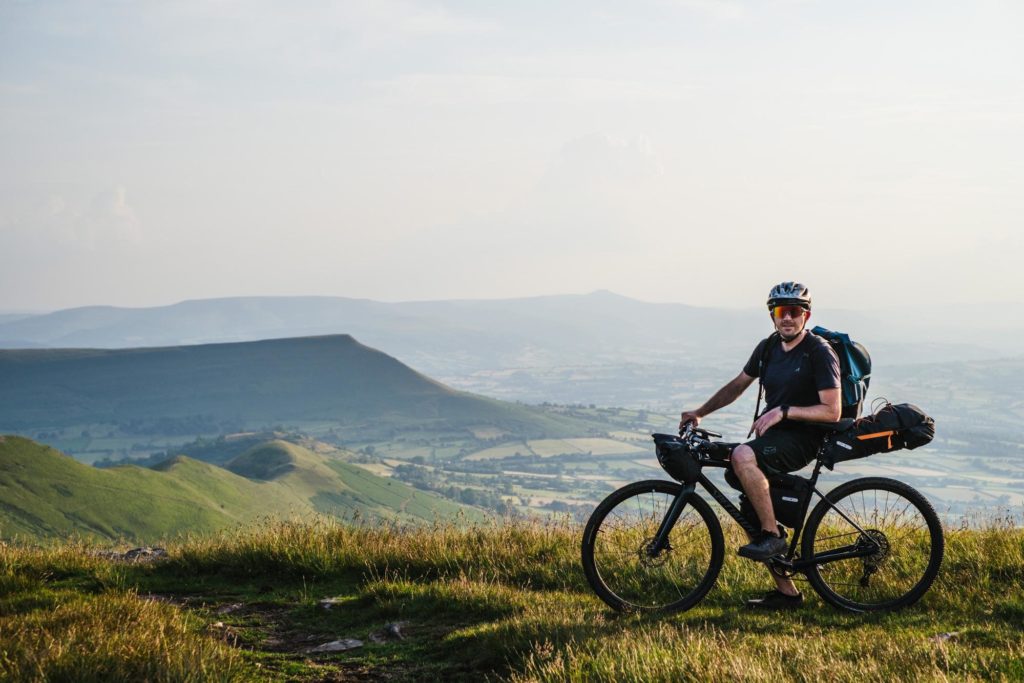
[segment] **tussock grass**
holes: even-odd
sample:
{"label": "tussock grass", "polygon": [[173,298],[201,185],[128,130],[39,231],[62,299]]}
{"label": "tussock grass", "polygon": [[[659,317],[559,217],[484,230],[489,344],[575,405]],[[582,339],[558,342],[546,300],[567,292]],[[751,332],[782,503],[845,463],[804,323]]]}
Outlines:
{"label": "tussock grass", "polygon": [[461,576],[502,582],[522,588],[585,588],[579,562],[579,529],[567,520],[512,523],[491,522],[463,527],[457,522],[439,522],[425,528],[389,523],[346,524],[323,518],[313,522],[264,520],[237,533],[225,533],[191,540],[174,549],[173,559],[162,567],[184,574],[211,574],[242,577],[327,579],[333,577],[367,574],[371,576],[396,575],[411,579],[425,579]]}
{"label": "tussock grass", "polygon": [[0,653],[0,673],[18,681],[76,682],[121,680],[150,681],[245,681],[248,667],[243,665],[239,653],[226,645],[199,633],[199,620],[171,606],[141,599],[131,594],[107,594],[96,598],[61,595],[47,608],[34,610],[25,616],[0,618],[0,629],[3,633],[3,649]]}
{"label": "tussock grass", "polygon": [[[448,523],[426,527],[264,520],[237,533],[186,539],[168,548],[171,559],[150,565],[126,565],[103,560],[82,544],[40,549],[0,547],[0,671],[18,680],[317,680],[359,672],[392,680],[424,680],[598,681],[719,680],[769,681],[1024,680],[1024,529],[1000,522],[978,529],[949,530],[942,574],[920,604],[893,614],[851,614],[825,605],[801,583],[808,598],[803,610],[778,614],[751,613],[739,607],[744,599],[771,586],[765,568],[729,554],[718,583],[702,603],[684,614],[617,614],[607,609],[589,590],[579,564],[580,527],[570,521],[493,523],[464,527]],[[140,599],[134,592],[139,585],[156,592],[205,591],[211,603],[273,600],[300,633],[322,633],[324,638],[360,637],[390,621],[407,621],[409,638],[312,661],[305,654],[260,654],[258,623],[249,621],[251,651],[230,648],[206,628],[214,614]],[[345,597],[344,607],[325,613],[314,605],[325,593]],[[277,598],[245,592],[262,583],[273,585]],[[726,527],[729,549],[743,542],[740,531]]]}
{"label": "tussock grass", "polygon": [[126,584],[127,568],[97,556],[93,547],[81,542],[51,548],[24,548],[0,543],[0,680],[35,681],[82,681],[137,680],[158,681],[243,680],[245,668],[236,651],[202,634],[198,619],[169,605],[139,598]]}

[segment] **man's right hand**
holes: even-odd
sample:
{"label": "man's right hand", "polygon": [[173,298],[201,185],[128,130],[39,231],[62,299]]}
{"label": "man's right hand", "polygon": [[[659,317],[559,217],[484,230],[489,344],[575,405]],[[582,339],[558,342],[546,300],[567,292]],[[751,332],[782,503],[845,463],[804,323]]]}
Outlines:
{"label": "man's right hand", "polygon": [[691,424],[695,427],[699,425],[701,418],[696,411],[685,411],[681,413],[681,419],[679,425],[679,430],[680,432],[685,428],[687,424]]}

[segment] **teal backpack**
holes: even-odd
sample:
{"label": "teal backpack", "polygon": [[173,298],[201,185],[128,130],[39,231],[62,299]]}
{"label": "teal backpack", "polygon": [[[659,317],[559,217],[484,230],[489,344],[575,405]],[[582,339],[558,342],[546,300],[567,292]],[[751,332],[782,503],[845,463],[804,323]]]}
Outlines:
{"label": "teal backpack", "polygon": [[871,358],[866,348],[860,343],[852,341],[846,333],[832,331],[816,325],[811,332],[829,342],[837,354],[840,364],[842,399],[842,418],[856,418],[860,416],[863,403],[866,396],[871,376]]}

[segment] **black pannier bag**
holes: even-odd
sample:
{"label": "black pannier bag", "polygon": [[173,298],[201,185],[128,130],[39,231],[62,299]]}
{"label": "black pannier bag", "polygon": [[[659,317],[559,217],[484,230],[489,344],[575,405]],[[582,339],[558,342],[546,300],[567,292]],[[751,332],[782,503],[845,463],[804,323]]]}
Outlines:
{"label": "black pannier bag", "polygon": [[776,519],[780,523],[789,528],[796,528],[802,521],[803,502],[809,488],[809,480],[794,474],[776,474],[767,476],[770,486],[770,494]]}
{"label": "black pannier bag", "polygon": [[914,449],[932,442],[935,434],[934,420],[915,405],[886,403],[883,408],[872,415],[856,420],[850,427],[827,438],[823,448],[822,461],[831,471],[836,463],[902,449]]}
{"label": "black pannier bag", "polygon": [[[777,474],[766,474],[770,487],[770,495],[776,520],[785,526],[791,528],[795,528],[802,522],[803,502],[810,489],[810,483],[808,479],[794,474],[781,473]],[[743,490],[739,479],[731,469],[725,469],[725,480],[732,488],[741,491],[740,500],[740,512],[754,525],[760,527],[760,521],[749,500]]]}

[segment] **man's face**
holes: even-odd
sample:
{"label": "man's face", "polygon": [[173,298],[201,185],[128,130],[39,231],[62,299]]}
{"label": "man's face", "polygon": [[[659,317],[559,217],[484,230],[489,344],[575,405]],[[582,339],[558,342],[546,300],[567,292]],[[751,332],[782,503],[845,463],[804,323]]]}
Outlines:
{"label": "man's face", "polygon": [[785,341],[790,341],[796,338],[801,332],[810,316],[810,311],[796,305],[784,305],[780,306],[775,306],[770,312],[774,325],[780,336]]}

